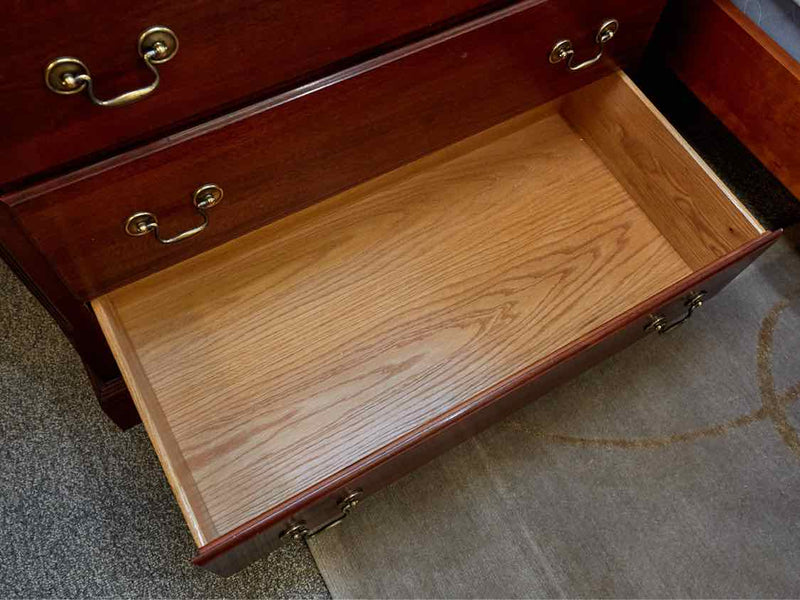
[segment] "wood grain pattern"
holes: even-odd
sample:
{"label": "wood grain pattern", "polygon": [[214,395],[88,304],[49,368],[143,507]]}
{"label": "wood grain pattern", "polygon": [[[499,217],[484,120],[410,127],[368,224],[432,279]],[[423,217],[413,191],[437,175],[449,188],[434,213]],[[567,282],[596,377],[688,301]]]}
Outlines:
{"label": "wood grain pattern", "polygon": [[654,44],[654,51],[678,76],[683,82],[759,159],[796,197],[800,198],[800,153],[797,148],[797,141],[800,137],[800,65],[782,48],[728,0],[674,0],[666,12]]}
{"label": "wood grain pattern", "polygon": [[126,358],[119,362],[125,380],[131,392],[134,402],[152,442],[174,494],[196,543],[201,546],[209,541],[204,532],[213,530],[213,525],[195,483],[193,474],[187,465],[182,451],[169,431],[169,424],[166,416],[156,397],[143,366],[138,359],[137,351],[126,331],[118,325],[121,321],[113,303],[96,303],[94,307],[100,322],[104,325],[104,329],[115,356]]}
{"label": "wood grain pattern", "polygon": [[732,280],[780,236],[780,231],[765,234],[660,292],[536,364],[531,370],[502,382],[488,394],[456,407],[432,420],[350,467],[339,472],[270,511],[266,512],[201,548],[193,562],[222,576],[232,575],[276,547],[281,540],[279,536],[292,520],[303,519],[312,527],[327,522],[337,514],[336,503],[348,490],[362,489],[367,495],[387,485],[553,388],[641,338],[652,313],[662,313],[676,319],[685,313],[685,299],[689,293],[702,288],[710,299]]}
{"label": "wood grain pattern", "polygon": [[[626,0],[526,1],[321,81],[281,98],[266,101],[50,182],[1,198],[12,207],[19,221],[78,298],[91,298],[199,253],[467,137],[561,95],[639,57],[658,18],[663,0],[632,3]],[[161,246],[151,238],[133,238],[124,234],[123,225],[129,214],[145,210],[156,213],[166,235],[196,226],[197,216],[191,205],[191,191],[209,181],[225,188],[225,200],[210,213],[211,225],[200,236],[171,246]],[[620,33],[607,47],[606,60],[580,73],[569,73],[564,65],[550,65],[546,58],[555,40],[568,35],[580,49],[592,49],[596,28],[611,13],[622,22]]]}
{"label": "wood grain pattern", "polygon": [[642,94],[625,74],[604,78],[569,96],[564,102],[563,113],[572,125],[582,134],[653,222],[693,270],[701,268],[762,234],[764,230],[727,187]]}
{"label": "wood grain pattern", "polygon": [[[165,418],[145,420],[153,443],[177,446],[212,523],[190,522],[197,539],[214,539],[332,475],[463,402],[481,395],[692,272],[593,152],[557,114],[538,120],[520,119],[276,223],[250,235],[98,299],[93,303],[108,337],[128,337],[130,349],[113,344],[141,410],[157,403]],[[182,470],[168,466],[168,473],[180,479]]]}
{"label": "wood grain pattern", "polygon": [[[457,19],[473,18],[477,13],[508,4],[512,0],[438,0],[416,3],[411,11],[404,0],[325,0],[314,2],[243,0],[151,0],[147,2],[108,0],[101,2],[64,2],[60,0],[37,0],[33,2],[6,2],[0,24],[0,39],[18,39],[26,42],[9,46],[0,74],[0,93],[3,99],[0,123],[5,153],[0,165],[0,186],[89,161],[102,152],[110,152],[183,127],[187,124],[297,84],[324,71],[334,71],[440,30]],[[98,96],[109,97],[149,83],[150,77],[136,51],[136,40],[143,30],[154,25],[169,25],[181,39],[177,58],[162,66],[162,84],[155,94],[142,102],[116,110],[94,107],[83,94],[65,98],[46,90],[42,73],[49,61],[58,56],[77,56],[88,65],[95,80]]]}

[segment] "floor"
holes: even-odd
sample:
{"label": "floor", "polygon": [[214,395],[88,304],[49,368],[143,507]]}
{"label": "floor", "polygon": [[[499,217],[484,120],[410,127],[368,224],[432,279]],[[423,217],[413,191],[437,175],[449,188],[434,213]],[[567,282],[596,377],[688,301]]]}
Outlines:
{"label": "floor", "polygon": [[99,409],[79,359],[51,318],[0,260],[0,469],[0,527],[4,542],[0,547],[0,597],[229,597],[328,598],[328,591],[304,543],[290,543],[234,577],[223,579],[195,567],[188,562],[196,549],[142,426],[120,433]]}

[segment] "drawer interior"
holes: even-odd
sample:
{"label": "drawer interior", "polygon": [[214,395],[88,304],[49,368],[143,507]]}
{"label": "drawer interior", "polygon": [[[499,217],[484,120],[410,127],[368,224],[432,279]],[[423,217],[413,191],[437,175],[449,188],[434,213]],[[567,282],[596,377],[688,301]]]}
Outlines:
{"label": "drawer interior", "polygon": [[93,304],[195,539],[202,546],[371,455],[432,420],[442,418],[657,293],[762,234],[763,230],[623,74],[618,73],[533,111],[201,255],[96,299]]}

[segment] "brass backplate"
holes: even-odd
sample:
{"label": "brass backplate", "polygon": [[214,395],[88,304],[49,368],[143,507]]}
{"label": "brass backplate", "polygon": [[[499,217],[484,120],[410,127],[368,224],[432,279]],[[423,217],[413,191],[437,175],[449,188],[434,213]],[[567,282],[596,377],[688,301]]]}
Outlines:
{"label": "brass backplate", "polygon": [[193,197],[193,203],[197,208],[206,209],[217,205],[222,199],[224,194],[222,188],[214,184],[206,184],[194,190]]}
{"label": "brass backplate", "polygon": [[146,235],[154,225],[157,225],[156,217],[152,213],[146,212],[140,212],[132,215],[127,219],[125,226],[125,230],[128,235],[135,236],[139,236]]}
{"label": "brass backplate", "polygon": [[172,59],[178,51],[179,44],[177,36],[171,29],[161,26],[156,26],[148,29],[141,33],[138,40],[138,52],[143,58],[146,53],[154,48],[158,42],[163,44],[166,49],[160,57],[149,60],[154,64],[162,64]]}
{"label": "brass backplate", "polygon": [[66,95],[80,93],[87,85],[85,81],[78,82],[78,85],[70,85],[69,80],[80,75],[88,74],[88,69],[84,63],[78,59],[73,57],[61,57],[47,64],[45,72],[45,79],[47,87],[55,93]]}

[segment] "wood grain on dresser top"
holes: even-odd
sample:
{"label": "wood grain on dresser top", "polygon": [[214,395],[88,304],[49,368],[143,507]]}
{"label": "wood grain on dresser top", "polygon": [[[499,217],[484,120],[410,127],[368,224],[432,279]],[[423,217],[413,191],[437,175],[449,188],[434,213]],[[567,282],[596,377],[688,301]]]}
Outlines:
{"label": "wood grain on dresser top", "polygon": [[[627,0],[526,0],[512,6],[287,93],[60,178],[0,199],[11,206],[20,224],[78,298],[87,300],[199,253],[467,137],[579,87],[639,57],[658,18],[663,0],[632,3]],[[136,239],[125,234],[122,224],[135,212],[148,211],[156,214],[167,235],[197,226],[198,217],[191,204],[191,192],[203,183],[218,183],[225,191],[225,200],[210,212],[210,225],[202,234],[178,244],[162,247],[151,236]],[[620,33],[606,47],[603,62],[574,74],[563,64],[551,65],[546,58],[556,40],[569,36],[582,53],[594,52],[597,27],[612,14],[621,21]]]}
{"label": "wood grain on dresser top", "polygon": [[93,302],[163,462],[199,546],[203,545],[358,460],[458,404],[474,398],[692,272],[599,159],[558,114],[526,116],[103,297]]}

